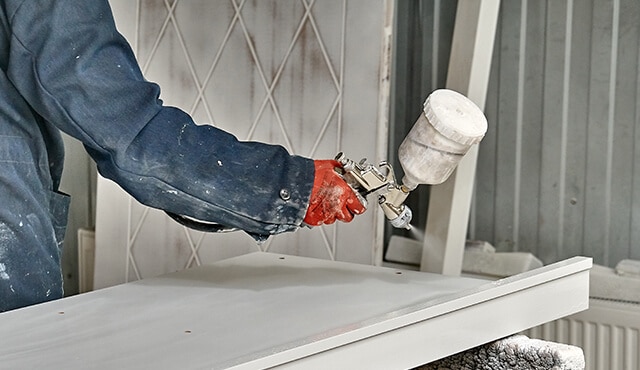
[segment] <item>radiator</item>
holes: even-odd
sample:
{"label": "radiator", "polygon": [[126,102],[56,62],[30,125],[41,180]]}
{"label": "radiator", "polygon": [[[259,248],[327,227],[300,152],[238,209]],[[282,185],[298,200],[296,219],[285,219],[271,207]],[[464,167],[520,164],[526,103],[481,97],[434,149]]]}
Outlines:
{"label": "radiator", "polygon": [[541,325],[528,330],[524,334],[530,337],[551,341],[569,344],[581,347],[584,352],[587,370],[640,370],[640,304],[591,298],[589,310],[558,320]]}

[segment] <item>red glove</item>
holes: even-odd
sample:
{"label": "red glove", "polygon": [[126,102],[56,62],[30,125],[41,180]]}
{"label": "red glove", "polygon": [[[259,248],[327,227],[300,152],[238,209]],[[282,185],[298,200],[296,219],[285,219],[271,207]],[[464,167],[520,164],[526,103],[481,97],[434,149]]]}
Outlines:
{"label": "red glove", "polygon": [[313,187],[308,208],[303,222],[310,226],[318,226],[324,224],[331,224],[337,219],[345,222],[349,222],[353,219],[354,215],[363,213],[366,209],[355,192],[333,168],[341,168],[341,164],[337,161],[333,160],[314,160],[315,170],[315,174]]}

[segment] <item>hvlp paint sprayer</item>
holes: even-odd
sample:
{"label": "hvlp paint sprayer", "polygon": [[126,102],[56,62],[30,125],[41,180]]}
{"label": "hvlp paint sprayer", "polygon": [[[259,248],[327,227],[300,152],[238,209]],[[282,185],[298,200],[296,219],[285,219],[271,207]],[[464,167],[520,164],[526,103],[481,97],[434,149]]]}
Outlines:
{"label": "hvlp paint sprayer", "polygon": [[398,183],[392,167],[388,162],[384,161],[379,164],[379,168],[369,163],[364,159],[357,163],[345,157],[341,152],[335,157],[342,165],[342,175],[350,186],[364,199],[371,195],[375,196],[386,217],[394,227],[411,229],[412,211],[404,203],[410,192],[420,184],[436,185],[446,181],[471,146],[480,142],[487,131],[487,120],[481,110],[470,100],[463,95],[451,90],[441,89],[431,93],[425,102],[423,112],[401,144],[398,151],[399,161],[404,171],[403,184]]}

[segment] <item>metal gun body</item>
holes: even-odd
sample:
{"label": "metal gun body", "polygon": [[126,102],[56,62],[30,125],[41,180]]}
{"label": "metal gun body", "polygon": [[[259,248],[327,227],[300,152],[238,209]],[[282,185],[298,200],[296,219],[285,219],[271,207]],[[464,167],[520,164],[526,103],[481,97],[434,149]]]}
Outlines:
{"label": "metal gun body", "polygon": [[[345,157],[342,152],[336,156],[336,160],[340,162],[343,167],[343,176],[349,185],[365,199],[370,195],[377,196],[377,200],[385,215],[394,227],[411,229],[410,223],[412,216],[410,208],[405,205],[404,202],[409,194],[409,189],[405,186],[398,184],[392,167],[388,162],[384,161],[379,164],[379,168],[366,162],[366,159],[362,159],[359,163]],[[386,173],[384,173],[379,169],[386,169]]]}

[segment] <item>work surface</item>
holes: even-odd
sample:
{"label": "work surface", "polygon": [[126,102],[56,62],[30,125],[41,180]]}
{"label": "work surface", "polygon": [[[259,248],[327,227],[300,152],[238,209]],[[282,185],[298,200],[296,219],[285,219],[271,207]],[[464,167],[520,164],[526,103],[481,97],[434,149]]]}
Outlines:
{"label": "work surface", "polygon": [[423,273],[266,253],[254,253],[205,266],[101,290],[31,307],[0,314],[0,368],[17,369],[47,368],[51,369],[118,368],[239,368],[254,369],[274,367],[394,369],[413,367],[587,308],[590,259],[578,257],[496,282]]}

